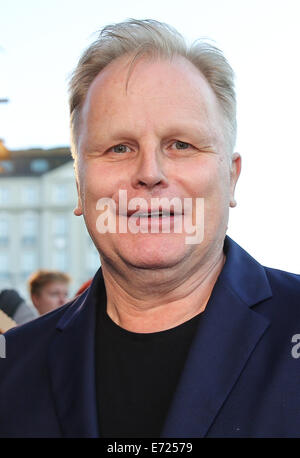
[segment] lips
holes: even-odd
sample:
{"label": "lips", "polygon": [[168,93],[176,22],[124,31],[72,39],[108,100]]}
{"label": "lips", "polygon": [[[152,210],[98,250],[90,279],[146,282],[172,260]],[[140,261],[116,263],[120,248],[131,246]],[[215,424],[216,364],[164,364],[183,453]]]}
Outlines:
{"label": "lips", "polygon": [[153,209],[149,209],[145,211],[139,210],[128,210],[127,215],[126,215],[128,218],[134,215],[134,217],[141,218],[158,218],[160,217],[165,218],[175,216],[182,215],[182,213],[178,213],[168,208],[169,209],[159,209],[155,210]]}

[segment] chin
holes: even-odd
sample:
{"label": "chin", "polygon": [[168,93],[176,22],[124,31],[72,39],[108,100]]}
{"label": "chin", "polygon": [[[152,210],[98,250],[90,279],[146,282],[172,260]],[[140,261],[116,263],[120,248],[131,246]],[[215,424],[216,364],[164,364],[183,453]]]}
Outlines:
{"label": "chin", "polygon": [[131,243],[126,243],[126,246],[119,245],[119,254],[123,261],[137,268],[148,269],[161,269],[173,267],[179,263],[184,259],[190,249],[190,246],[185,244],[182,237],[173,237],[169,235],[165,235],[153,236],[145,238],[137,238]]}
{"label": "chin", "polygon": [[159,257],[153,257],[153,256],[148,258],[144,257],[126,257],[128,258],[122,257],[125,263],[136,269],[148,270],[152,270],[169,269],[177,265],[181,261],[177,258],[171,257],[167,259],[159,259]]}

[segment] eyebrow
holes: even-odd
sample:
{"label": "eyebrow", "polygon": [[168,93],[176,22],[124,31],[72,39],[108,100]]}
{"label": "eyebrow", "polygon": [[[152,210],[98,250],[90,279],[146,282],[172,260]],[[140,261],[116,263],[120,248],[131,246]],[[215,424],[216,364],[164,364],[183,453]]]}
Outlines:
{"label": "eyebrow", "polygon": [[[178,139],[185,138],[188,143],[188,137],[191,137],[190,142],[203,145],[203,147],[210,147],[217,141],[217,137],[215,132],[210,132],[203,126],[199,125],[194,127],[189,123],[189,124],[174,125],[165,129],[165,132],[162,137]],[[116,145],[125,142],[139,142],[135,134],[133,129],[125,129],[115,130],[112,126],[112,132],[103,134],[104,141],[92,140],[88,140],[87,144],[84,148],[84,152],[99,151],[107,148],[107,143]]]}

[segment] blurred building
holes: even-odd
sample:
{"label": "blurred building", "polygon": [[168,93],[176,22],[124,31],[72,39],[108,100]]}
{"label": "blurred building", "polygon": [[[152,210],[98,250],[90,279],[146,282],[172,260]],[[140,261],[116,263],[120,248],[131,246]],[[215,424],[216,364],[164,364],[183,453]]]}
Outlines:
{"label": "blurred building", "polygon": [[4,149],[0,155],[0,290],[9,287],[15,288],[28,299],[27,287],[26,283],[29,275],[38,268],[57,269],[68,273],[72,276],[71,295],[75,292],[83,282],[93,276],[100,264],[99,256],[86,230],[83,218],[74,216],[73,211],[77,201],[77,195],[73,169],[73,162],[69,148],[58,148],[47,150],[36,149],[21,151],[12,151],[7,154]]}

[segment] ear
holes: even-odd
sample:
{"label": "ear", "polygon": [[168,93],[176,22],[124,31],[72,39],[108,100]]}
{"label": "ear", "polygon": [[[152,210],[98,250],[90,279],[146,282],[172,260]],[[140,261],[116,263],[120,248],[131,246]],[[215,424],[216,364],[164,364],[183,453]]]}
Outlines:
{"label": "ear", "polygon": [[77,202],[77,206],[73,211],[74,215],[79,216],[81,216],[83,213],[82,202],[80,194],[80,188],[77,176],[76,179],[76,184],[78,200]]}
{"label": "ear", "polygon": [[231,190],[230,195],[230,207],[234,208],[237,204],[234,197],[235,188],[241,171],[241,157],[239,153],[234,153],[232,156],[231,170],[230,175],[230,186]]}

